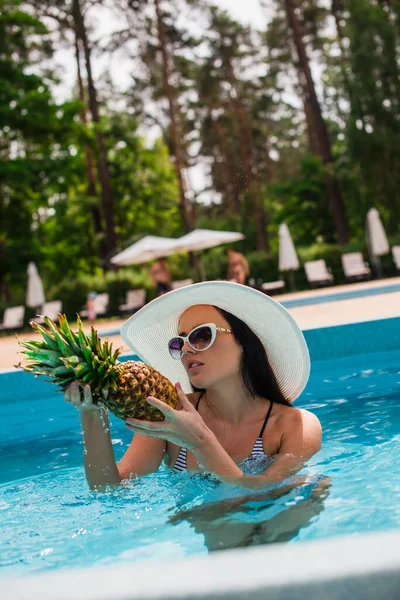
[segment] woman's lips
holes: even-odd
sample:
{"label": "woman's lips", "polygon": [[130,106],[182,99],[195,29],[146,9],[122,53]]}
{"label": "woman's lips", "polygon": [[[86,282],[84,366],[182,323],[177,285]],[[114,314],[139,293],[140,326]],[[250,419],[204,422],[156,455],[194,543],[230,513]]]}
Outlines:
{"label": "woman's lips", "polygon": [[196,371],[202,367],[203,366],[204,366],[203,364],[199,364],[199,365],[190,366],[188,369],[188,372],[191,373]]}

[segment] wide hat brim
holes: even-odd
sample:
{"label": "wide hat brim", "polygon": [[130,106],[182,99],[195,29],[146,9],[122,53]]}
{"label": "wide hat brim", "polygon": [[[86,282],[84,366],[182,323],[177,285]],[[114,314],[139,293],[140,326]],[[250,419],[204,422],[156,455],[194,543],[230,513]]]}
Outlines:
{"label": "wide hat brim", "polygon": [[168,352],[168,343],[171,338],[177,335],[179,318],[185,310],[194,305],[211,305],[224,309],[244,321],[261,340],[280,389],[287,400],[292,402],[300,395],[307,383],[310,371],[310,361],[308,349],[302,332],[294,319],[282,305],[263,293],[249,287],[228,281],[209,281],[188,286],[166,293],[147,304],[124,323],[121,329],[121,334],[125,342],[142,361],[151,366],[168,378],[173,383],[180,382],[185,393],[193,391],[188,375],[180,360],[173,359]]}

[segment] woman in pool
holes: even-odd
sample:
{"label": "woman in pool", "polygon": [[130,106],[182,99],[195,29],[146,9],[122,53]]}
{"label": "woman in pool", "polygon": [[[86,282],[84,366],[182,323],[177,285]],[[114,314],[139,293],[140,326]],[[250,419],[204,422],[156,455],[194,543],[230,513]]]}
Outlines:
{"label": "woman in pool", "polygon": [[[81,409],[85,448],[85,469],[89,487],[96,488],[117,484],[128,478],[155,472],[163,461],[175,472],[187,470],[208,472],[223,480],[249,489],[274,485],[296,472],[321,447],[321,426],[316,416],[307,411],[294,408],[291,403],[299,396],[307,383],[310,367],[308,350],[301,331],[292,317],[280,304],[254,289],[231,282],[212,281],[193,285],[170,292],[154,300],[132,316],[122,327],[121,333],[125,341],[142,360],[176,383],[180,406],[173,410],[158,399],[149,397],[148,402],[160,409],[166,417],[161,423],[128,419],[126,425],[136,434],[118,466],[115,461],[105,409],[93,405],[89,386],[84,387],[82,400],[80,387],[75,381],[65,393],[65,400]],[[273,459],[260,474],[246,474],[242,468],[244,459],[265,455]]]}

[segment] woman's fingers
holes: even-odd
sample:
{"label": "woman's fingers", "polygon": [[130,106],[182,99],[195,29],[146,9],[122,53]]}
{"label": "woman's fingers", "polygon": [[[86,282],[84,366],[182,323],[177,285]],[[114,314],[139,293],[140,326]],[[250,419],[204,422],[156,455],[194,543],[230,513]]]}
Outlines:
{"label": "woman's fingers", "polygon": [[84,397],[84,401],[83,404],[87,407],[92,407],[93,405],[93,399],[92,397],[90,385],[85,385],[83,388]]}
{"label": "woman's fingers", "polygon": [[77,381],[73,381],[70,386],[71,402],[72,405],[77,408],[80,407],[81,403],[81,393],[79,385]]}
{"label": "woman's fingers", "polygon": [[[84,411],[98,411],[104,409],[104,405],[102,403],[98,404],[94,403],[90,385],[87,384],[82,386],[78,381],[73,381],[70,385],[64,392],[64,400],[71,404],[76,408],[79,408]],[[106,398],[107,394],[103,394],[103,397]]]}
{"label": "woman's fingers", "polygon": [[165,421],[149,421],[138,419],[129,418],[124,422],[129,428],[133,428],[138,429],[149,431],[165,431],[166,429],[165,425]]}
{"label": "woman's fingers", "polygon": [[136,433],[149,437],[162,438],[162,434],[158,431],[146,429],[141,427],[130,425],[127,423],[125,423],[128,429],[133,432]]}
{"label": "woman's fingers", "polygon": [[163,415],[167,417],[172,415],[174,411],[175,410],[164,402],[152,396],[150,396],[146,398],[146,401],[151,405],[158,409]]}
{"label": "woman's fingers", "polygon": [[69,403],[71,402],[71,395],[70,386],[64,390],[64,400]]}
{"label": "woman's fingers", "polygon": [[175,384],[175,386],[178,396],[180,403],[183,409],[190,411],[191,411],[195,410],[193,406],[189,400],[188,399],[179,382]]}

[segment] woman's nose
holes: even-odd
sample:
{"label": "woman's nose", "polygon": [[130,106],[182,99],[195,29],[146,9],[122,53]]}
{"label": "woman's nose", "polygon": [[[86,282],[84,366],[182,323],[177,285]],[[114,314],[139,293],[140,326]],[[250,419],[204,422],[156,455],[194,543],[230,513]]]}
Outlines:
{"label": "woman's nose", "polygon": [[182,352],[186,354],[187,353],[193,352],[193,348],[190,345],[186,339],[182,347]]}

